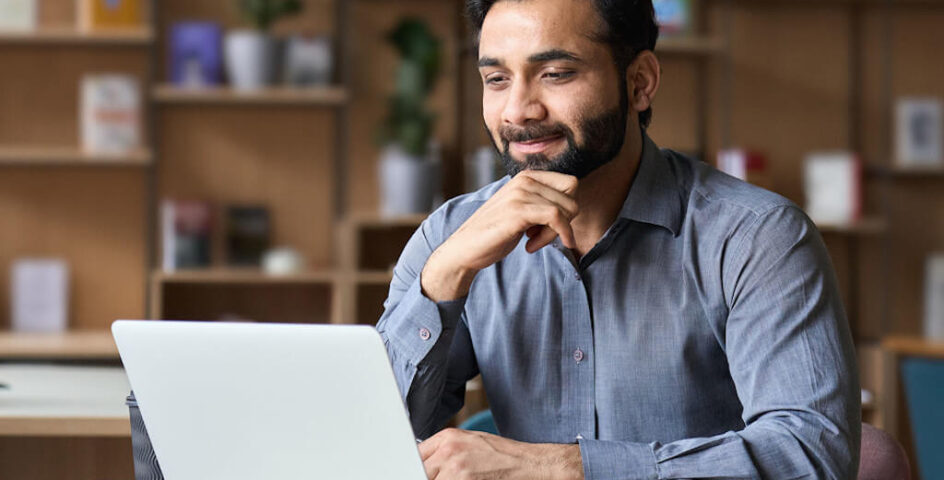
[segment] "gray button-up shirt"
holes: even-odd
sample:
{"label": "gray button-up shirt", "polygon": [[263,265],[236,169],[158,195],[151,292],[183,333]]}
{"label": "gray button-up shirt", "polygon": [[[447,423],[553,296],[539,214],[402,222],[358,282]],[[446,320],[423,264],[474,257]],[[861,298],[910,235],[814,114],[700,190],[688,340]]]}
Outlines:
{"label": "gray button-up shirt", "polygon": [[416,434],[423,439],[438,430],[462,405],[466,381],[480,372],[498,430],[504,436],[527,442],[579,443],[587,479],[759,478],[786,479],[854,478],[858,463],[860,403],[853,347],[831,264],[819,233],[800,209],[784,198],[729,177],[704,164],[656,147],[646,136],[639,168],[619,217],[595,247],[578,261],[559,241],[531,255],[525,251],[526,236],[507,258],[478,273],[466,299],[436,304],[421,294],[420,274],[429,255],[506,182],[507,177],[479,191],[452,199],[430,216],[411,238],[398,262],[378,330],[383,337]]}

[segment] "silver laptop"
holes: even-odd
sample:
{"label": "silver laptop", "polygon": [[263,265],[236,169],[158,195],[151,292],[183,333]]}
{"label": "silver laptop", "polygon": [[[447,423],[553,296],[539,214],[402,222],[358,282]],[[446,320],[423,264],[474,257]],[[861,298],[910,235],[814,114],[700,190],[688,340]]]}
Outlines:
{"label": "silver laptop", "polygon": [[239,323],[146,321],[115,321],[111,328],[162,471],[168,480],[245,479],[294,479],[423,480],[426,476],[382,340],[373,328],[366,326],[256,324]]}

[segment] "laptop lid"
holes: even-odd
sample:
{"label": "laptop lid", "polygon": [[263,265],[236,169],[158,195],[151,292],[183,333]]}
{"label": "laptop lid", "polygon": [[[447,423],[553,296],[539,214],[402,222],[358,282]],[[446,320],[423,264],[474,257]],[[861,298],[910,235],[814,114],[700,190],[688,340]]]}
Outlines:
{"label": "laptop lid", "polygon": [[244,479],[387,479],[422,480],[426,476],[382,340],[373,327],[361,326],[151,321],[115,321],[111,329],[164,476],[169,480]]}

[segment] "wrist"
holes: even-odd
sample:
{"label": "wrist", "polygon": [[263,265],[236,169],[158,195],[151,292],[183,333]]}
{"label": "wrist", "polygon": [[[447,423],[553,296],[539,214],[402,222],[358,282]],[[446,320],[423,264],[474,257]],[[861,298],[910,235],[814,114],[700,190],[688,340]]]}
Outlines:
{"label": "wrist", "polygon": [[437,302],[456,300],[467,295],[477,271],[463,266],[454,261],[443,243],[443,245],[431,254],[421,273],[421,287],[423,294],[432,301]]}
{"label": "wrist", "polygon": [[547,444],[542,446],[543,450],[540,454],[542,469],[545,474],[542,478],[553,480],[584,480],[582,458],[579,445]]}

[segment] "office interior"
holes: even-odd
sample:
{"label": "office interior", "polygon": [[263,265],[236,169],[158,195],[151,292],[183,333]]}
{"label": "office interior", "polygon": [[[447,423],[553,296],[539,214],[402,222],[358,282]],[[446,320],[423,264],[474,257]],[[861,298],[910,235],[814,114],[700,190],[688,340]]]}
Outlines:
{"label": "office interior", "polygon": [[[408,238],[434,206],[504,175],[481,124],[481,83],[460,0],[303,0],[268,22],[242,10],[239,0],[138,0],[117,16],[100,15],[93,0],[0,1],[0,87],[0,385],[0,479],[134,479],[126,381],[108,328],[115,319],[164,319],[373,325],[381,316],[394,262]],[[656,51],[664,72],[649,134],[659,146],[683,152],[783,195],[809,210],[826,243],[838,276],[859,362],[863,420],[891,434],[907,451],[913,478],[944,478],[944,466],[935,455],[944,445],[944,391],[944,159],[941,154],[944,89],[944,2],[929,0],[691,0],[670,3]],[[391,114],[391,95],[417,98],[432,120],[420,155],[390,145],[411,134],[396,123],[417,120]],[[439,53],[430,81],[404,82],[400,77],[408,58],[397,49],[396,31]],[[456,425],[487,406],[486,394],[474,379]],[[925,369],[918,376],[906,367],[916,361]]]}

